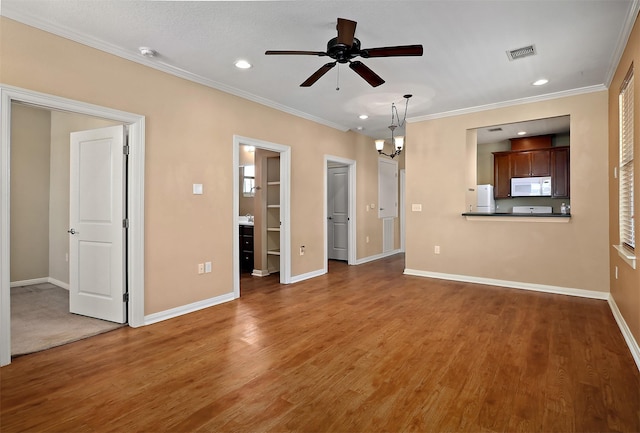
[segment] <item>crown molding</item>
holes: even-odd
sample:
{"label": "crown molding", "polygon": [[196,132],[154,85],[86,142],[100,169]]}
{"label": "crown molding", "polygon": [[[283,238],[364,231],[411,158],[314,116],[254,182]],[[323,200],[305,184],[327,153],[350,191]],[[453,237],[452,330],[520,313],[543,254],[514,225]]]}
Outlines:
{"label": "crown molding", "polygon": [[216,81],[157,60],[150,59],[123,49],[117,46],[98,39],[89,37],[62,26],[56,25],[36,17],[13,10],[5,5],[2,9],[1,15],[5,17],[21,23],[90,47],[180,78],[222,91],[265,106],[339,130],[343,132],[349,131],[349,127],[332,122],[275,102],[273,101]]}
{"label": "crown molding", "polygon": [[609,63],[610,66],[605,77],[605,83],[607,88],[610,86],[623,54],[627,44],[640,9],[640,0],[633,0],[624,25],[621,29],[616,49],[613,51],[611,59]]}
{"label": "crown molding", "polygon": [[550,100],[557,99],[565,97],[591,93],[607,90],[606,85],[600,84],[581,88],[524,98],[472,107],[427,115],[407,118],[407,123],[412,123],[462,115],[503,108]]}

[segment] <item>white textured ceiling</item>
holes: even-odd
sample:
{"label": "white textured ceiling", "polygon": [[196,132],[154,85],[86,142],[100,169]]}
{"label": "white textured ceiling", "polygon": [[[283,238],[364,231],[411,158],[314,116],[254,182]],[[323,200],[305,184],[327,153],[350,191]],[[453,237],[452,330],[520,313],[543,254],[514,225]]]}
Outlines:
{"label": "white textured ceiling", "polygon": [[[403,94],[414,94],[410,102],[408,118],[414,120],[549,97],[584,92],[607,87],[638,11],[638,0],[485,0],[401,1],[227,1],[43,0],[2,0],[0,12],[4,16],[225,91],[344,130],[363,128],[362,133],[375,137],[387,137],[392,101],[403,111]],[[264,56],[266,50],[299,50],[324,51],[328,40],[336,36],[335,22],[338,17],[357,21],[356,36],[365,48],[413,44],[423,44],[423,57],[372,58],[361,60],[387,82],[374,89],[345,65],[333,69],[309,89],[298,86],[328,59],[312,56]],[[535,44],[537,55],[510,62],[505,51]],[[138,55],[140,46],[152,47],[160,54],[153,60]],[[242,58],[252,63],[252,69],[237,70],[233,62]],[[550,79],[549,84],[537,88],[530,84],[540,77]],[[359,120],[359,114],[369,114],[369,120]]]}

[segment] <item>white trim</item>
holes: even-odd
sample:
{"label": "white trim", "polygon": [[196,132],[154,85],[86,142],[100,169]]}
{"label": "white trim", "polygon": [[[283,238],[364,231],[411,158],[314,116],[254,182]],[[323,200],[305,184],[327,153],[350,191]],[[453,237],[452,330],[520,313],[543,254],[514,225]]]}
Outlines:
{"label": "white trim", "polygon": [[226,294],[196,302],[160,312],[151,314],[144,317],[144,325],[148,325],[162,321],[167,320],[187,314],[234,300],[235,296],[231,293]]}
{"label": "white trim", "polygon": [[633,0],[628,14],[627,15],[625,23],[621,28],[619,38],[617,42],[616,47],[612,52],[611,60],[608,63],[609,67],[605,79],[605,84],[607,88],[610,86],[627,44],[637,17],[640,7],[640,0]]}
{"label": "white trim", "polygon": [[280,284],[291,284],[291,239],[290,204],[291,154],[291,146],[284,145],[237,135],[233,135],[232,159],[233,187],[233,203],[232,207],[233,217],[232,241],[233,249],[233,294],[235,298],[240,298],[240,277],[239,240],[239,149],[240,145],[249,145],[261,149],[269,150],[280,154],[280,194],[281,200],[280,207],[281,229],[280,274]]}
{"label": "white trim", "polygon": [[0,181],[1,187],[0,210],[0,278],[0,365],[6,365],[10,363],[10,252],[10,149],[11,101],[18,101],[50,109],[55,109],[103,118],[129,125],[129,138],[130,151],[129,155],[128,204],[129,214],[128,267],[128,282],[130,298],[128,310],[128,324],[132,327],[144,326],[144,193],[145,117],[140,115],[11,86],[0,83]]}
{"label": "white trim", "polygon": [[64,289],[68,291],[70,290],[69,284],[56,279],[51,277],[43,277],[39,278],[25,280],[21,280],[10,282],[10,288],[19,287],[33,285],[49,283],[53,284]]}
{"label": "white trim", "polygon": [[51,277],[47,278],[48,282],[64,289],[68,291],[70,291],[70,287],[69,283],[66,283],[56,279],[55,279]]}
{"label": "white trim", "polygon": [[216,81],[166,63],[156,58],[150,59],[101,40],[77,33],[68,29],[11,9],[12,7],[3,5],[2,15],[6,17],[93,48],[172,75],[178,77],[246,99],[268,107],[336,129],[343,132],[349,131],[349,127],[329,121],[281,104],[245,91]]}
{"label": "white trim", "polygon": [[621,313],[618,308],[613,296],[608,296],[608,303],[613,315],[628,346],[639,371],[640,369],[640,347],[635,339]]}
{"label": "white trim", "polygon": [[399,199],[400,207],[399,211],[400,215],[400,252],[405,252],[406,232],[406,212],[405,208],[406,204],[405,199],[406,201],[405,193],[406,195],[406,169],[400,169],[400,195]]}
{"label": "white trim", "polygon": [[254,269],[251,275],[253,276],[260,277],[264,277],[270,275],[270,272],[267,270]]}
{"label": "white trim", "polygon": [[299,282],[320,276],[328,273],[326,269],[318,269],[320,270],[313,271],[303,274],[291,277],[291,283],[295,283]]}
{"label": "white trim", "polygon": [[410,269],[405,269],[403,274],[408,275],[448,280],[488,285],[534,291],[548,293],[604,300],[608,299],[609,293],[605,292],[593,291],[581,289],[538,284],[487,278],[463,275],[450,274]]}
{"label": "white trim", "polygon": [[32,285],[48,283],[50,282],[48,277],[40,277],[42,278],[38,278],[23,280],[21,280],[10,282],[10,286],[11,288],[15,287],[19,287]]}
{"label": "white trim", "polygon": [[515,106],[557,99],[567,97],[603,91],[607,91],[607,87],[602,84],[597,85],[537,96],[523,98],[495,103],[444,112],[409,118],[405,119],[408,123],[412,123],[457,116],[502,108]]}
{"label": "white trim", "polygon": [[328,273],[328,225],[326,217],[328,211],[327,207],[328,197],[328,174],[329,162],[333,162],[343,164],[348,167],[348,214],[348,264],[351,265],[355,264],[357,255],[356,218],[356,175],[357,163],[355,160],[324,154],[324,195],[323,214],[325,215],[323,227],[324,235],[324,273]]}
{"label": "white trim", "polygon": [[391,251],[385,252],[371,256],[366,257],[358,259],[355,264],[358,265],[364,264],[370,262],[388,257],[403,252],[399,249],[396,249]]}
{"label": "white trim", "polygon": [[622,245],[612,245],[613,248],[617,250],[618,254],[623,260],[626,263],[630,266],[635,270],[636,268],[636,256],[632,254],[630,254],[626,248]]}

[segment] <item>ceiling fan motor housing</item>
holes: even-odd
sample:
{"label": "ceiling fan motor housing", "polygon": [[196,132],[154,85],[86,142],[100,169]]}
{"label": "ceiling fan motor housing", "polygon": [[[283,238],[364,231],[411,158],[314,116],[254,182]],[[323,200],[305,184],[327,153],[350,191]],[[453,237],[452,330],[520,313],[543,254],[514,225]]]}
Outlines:
{"label": "ceiling fan motor housing", "polygon": [[353,39],[353,43],[351,47],[341,43],[338,43],[338,38],[336,37],[330,40],[327,44],[327,52],[328,56],[340,63],[347,63],[352,59],[360,54],[360,49],[361,45],[360,41],[356,38]]}

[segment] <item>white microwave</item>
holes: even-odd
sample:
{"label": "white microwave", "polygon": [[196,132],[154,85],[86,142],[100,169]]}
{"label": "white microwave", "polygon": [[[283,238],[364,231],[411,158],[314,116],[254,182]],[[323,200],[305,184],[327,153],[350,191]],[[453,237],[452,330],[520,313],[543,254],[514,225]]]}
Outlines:
{"label": "white microwave", "polygon": [[529,177],[525,178],[511,178],[511,197],[538,196],[551,196],[551,177]]}

